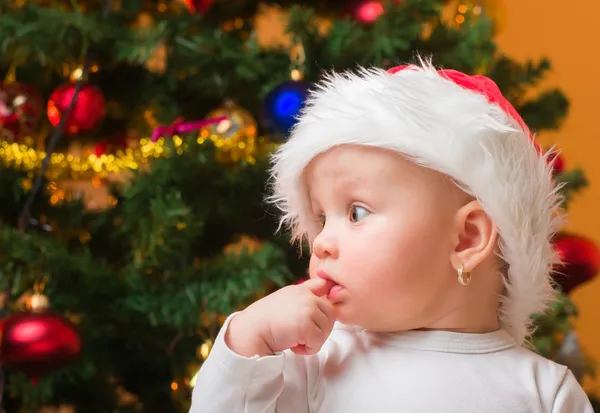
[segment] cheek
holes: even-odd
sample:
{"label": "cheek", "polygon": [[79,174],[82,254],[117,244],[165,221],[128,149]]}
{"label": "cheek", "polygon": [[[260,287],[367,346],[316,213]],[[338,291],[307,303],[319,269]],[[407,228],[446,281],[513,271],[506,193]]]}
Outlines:
{"label": "cheek", "polygon": [[368,227],[360,228],[361,234],[348,234],[345,248],[347,255],[344,267],[345,272],[352,274],[351,279],[359,288],[385,290],[389,289],[393,290],[418,288],[432,275],[437,273],[441,274],[443,268],[449,261],[449,245],[443,235],[449,229],[433,215],[422,213],[412,214],[406,214],[395,219],[379,219]]}
{"label": "cheek", "polygon": [[316,273],[318,266],[319,259],[317,258],[315,254],[311,254],[309,265],[308,274],[310,278],[314,278],[316,277]]}

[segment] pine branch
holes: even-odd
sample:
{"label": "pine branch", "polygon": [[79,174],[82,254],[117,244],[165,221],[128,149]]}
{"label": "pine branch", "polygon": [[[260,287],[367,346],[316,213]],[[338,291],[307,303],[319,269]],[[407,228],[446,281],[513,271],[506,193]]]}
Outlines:
{"label": "pine branch", "polygon": [[191,265],[181,268],[166,270],[159,277],[164,280],[177,277],[178,281],[156,284],[151,281],[151,277],[133,266],[129,268],[128,282],[132,290],[119,300],[120,313],[129,314],[134,312],[144,316],[152,326],[168,326],[180,331],[188,327],[199,326],[200,314],[207,313],[229,314],[247,303],[255,294],[265,291],[266,282],[270,281],[280,286],[291,279],[281,250],[269,244],[264,244],[259,251],[253,254],[225,255],[204,263],[198,269]]}
{"label": "pine branch", "polygon": [[569,102],[564,94],[557,88],[552,90],[543,92],[535,98],[524,103],[517,107],[517,109],[531,130],[537,131],[546,130],[557,130],[566,116],[569,108]]}
{"label": "pine branch", "polygon": [[499,54],[489,69],[488,75],[494,79],[503,93],[507,96],[507,98],[517,104],[524,92],[528,89],[537,85],[551,69],[550,61],[546,58],[541,58],[538,62],[528,61],[522,64],[515,61],[503,54]]}
{"label": "pine branch", "polygon": [[557,184],[562,185],[562,193],[564,198],[563,207],[567,208],[568,204],[573,198],[573,197],[583,189],[588,186],[589,182],[586,177],[582,169],[577,168],[565,172],[557,176]]}

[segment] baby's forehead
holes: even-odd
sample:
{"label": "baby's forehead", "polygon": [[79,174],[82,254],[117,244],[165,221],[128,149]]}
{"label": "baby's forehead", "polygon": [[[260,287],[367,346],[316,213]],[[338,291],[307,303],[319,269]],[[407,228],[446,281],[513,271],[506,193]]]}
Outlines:
{"label": "baby's forehead", "polygon": [[386,149],[356,145],[343,145],[329,150],[316,156],[306,167],[303,174],[305,183],[309,188],[314,186],[326,184],[342,187],[368,186],[383,183],[390,186],[423,183],[434,178],[439,180],[441,174],[418,165],[398,152]]}
{"label": "baby's forehead", "polygon": [[448,197],[465,199],[468,195],[461,189],[446,175],[438,171],[422,166],[398,152],[378,148],[364,147],[356,145],[346,145],[327,151],[314,158],[306,167],[303,174],[303,186],[309,202],[332,196],[349,195],[369,197],[373,196],[377,197],[396,192],[405,196],[430,193],[425,197],[433,202],[444,200]]}
{"label": "baby's forehead", "polygon": [[309,162],[304,171],[307,176],[314,178],[314,175],[327,174],[331,174],[344,175],[345,177],[364,176],[369,176],[375,174],[380,174],[388,170],[396,168],[400,166],[401,158],[400,154],[396,152],[384,149],[357,145],[342,145],[331,149],[317,155]]}
{"label": "baby's forehead", "polygon": [[305,169],[305,173],[304,186],[310,199],[322,197],[327,195],[362,192],[375,193],[387,190],[391,190],[402,183],[402,179],[390,169],[381,168],[381,165],[373,165],[350,163],[351,162],[341,163],[316,162]]}

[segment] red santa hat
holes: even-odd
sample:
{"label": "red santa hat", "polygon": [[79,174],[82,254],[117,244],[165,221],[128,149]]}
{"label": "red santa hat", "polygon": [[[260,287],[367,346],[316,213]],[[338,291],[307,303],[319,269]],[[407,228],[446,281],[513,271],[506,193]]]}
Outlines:
{"label": "red santa hat", "polygon": [[530,335],[531,315],[543,311],[553,294],[550,273],[557,257],[550,241],[557,228],[560,197],[552,178],[552,167],[548,154],[542,154],[524,122],[493,81],[483,76],[470,76],[454,70],[436,70],[428,61],[419,64],[400,66],[387,71],[376,68],[327,75],[311,94],[287,142],[279,147],[273,158],[272,176],[274,185],[271,200],[282,211],[281,224],[291,230],[294,240],[312,237],[310,209],[302,179],[304,170],[314,157],[338,145],[351,144],[377,147],[399,152],[418,164],[438,171],[452,178],[459,187],[476,198],[498,227],[501,255],[509,266],[505,279],[506,291],[502,298],[500,317],[501,325],[521,344]]}

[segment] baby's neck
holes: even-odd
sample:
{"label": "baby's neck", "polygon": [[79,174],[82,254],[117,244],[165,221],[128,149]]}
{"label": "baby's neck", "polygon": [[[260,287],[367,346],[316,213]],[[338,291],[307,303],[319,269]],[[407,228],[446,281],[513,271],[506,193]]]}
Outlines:
{"label": "baby's neck", "polygon": [[468,333],[487,333],[496,331],[501,328],[499,320],[499,295],[503,288],[501,280],[494,280],[496,274],[488,274],[489,279],[483,280],[474,280],[470,286],[460,288],[467,288],[466,290],[460,289],[453,292],[457,295],[451,296],[450,301],[446,303],[445,310],[435,318],[426,321],[420,329],[433,330],[443,330]]}
{"label": "baby's neck", "polygon": [[438,330],[456,332],[465,333],[480,334],[494,332],[500,330],[500,325],[498,319],[482,320],[475,322],[461,324],[455,322],[449,318],[446,317],[439,320],[430,326],[417,329],[422,331],[433,330]]}

